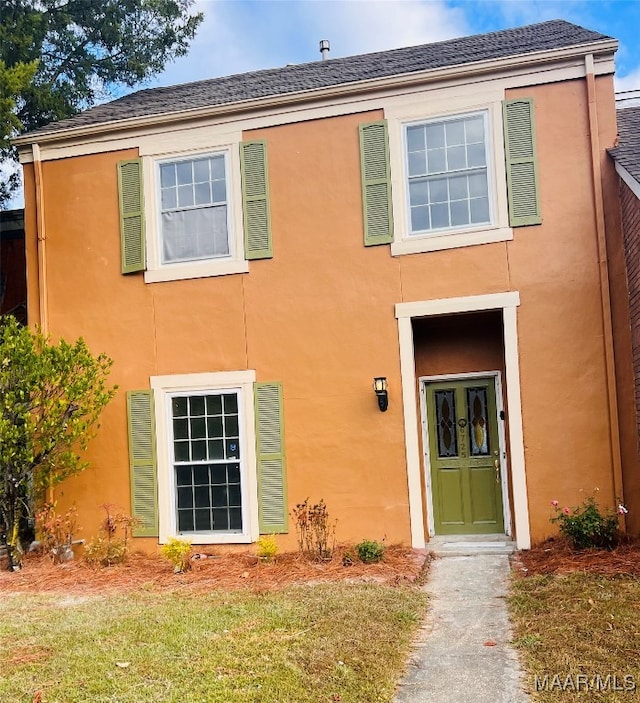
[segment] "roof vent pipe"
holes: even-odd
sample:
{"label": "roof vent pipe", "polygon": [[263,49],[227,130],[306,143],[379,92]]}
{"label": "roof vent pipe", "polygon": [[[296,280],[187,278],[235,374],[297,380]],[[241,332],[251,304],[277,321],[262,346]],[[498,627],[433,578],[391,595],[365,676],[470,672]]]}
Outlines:
{"label": "roof vent pipe", "polygon": [[319,43],[319,49],[323,60],[328,59],[330,48],[330,44],[329,40],[321,40]]}

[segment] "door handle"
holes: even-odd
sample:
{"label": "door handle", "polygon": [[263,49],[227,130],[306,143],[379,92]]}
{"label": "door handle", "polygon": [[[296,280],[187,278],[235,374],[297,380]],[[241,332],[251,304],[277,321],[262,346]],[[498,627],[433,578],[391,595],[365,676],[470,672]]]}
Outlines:
{"label": "door handle", "polygon": [[496,483],[500,483],[500,464],[499,459],[495,459],[494,462],[495,471]]}

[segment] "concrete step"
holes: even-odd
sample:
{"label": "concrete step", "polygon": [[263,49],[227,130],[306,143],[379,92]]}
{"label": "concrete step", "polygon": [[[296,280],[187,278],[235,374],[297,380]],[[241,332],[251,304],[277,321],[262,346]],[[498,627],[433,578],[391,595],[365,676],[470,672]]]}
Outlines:
{"label": "concrete step", "polygon": [[431,552],[438,557],[455,556],[494,555],[507,555],[513,553],[516,549],[515,541],[505,535],[466,535],[444,536],[433,536],[426,546],[427,551]]}

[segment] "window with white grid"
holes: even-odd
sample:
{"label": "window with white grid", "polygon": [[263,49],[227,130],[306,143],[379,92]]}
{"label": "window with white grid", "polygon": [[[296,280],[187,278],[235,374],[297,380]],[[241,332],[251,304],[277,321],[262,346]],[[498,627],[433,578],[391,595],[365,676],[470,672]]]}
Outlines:
{"label": "window with white grid", "polygon": [[487,113],[481,112],[405,125],[406,164],[408,187],[410,234],[422,234],[435,231],[491,224],[491,215],[487,159],[488,144],[487,127]]}
{"label": "window with white grid", "polygon": [[225,151],[193,158],[159,162],[161,240],[161,259],[164,264],[221,258],[230,256],[230,238],[228,218],[227,173],[227,157]]}
{"label": "window with white grid", "polygon": [[175,487],[176,525],[179,533],[217,532],[243,532],[241,476],[241,427],[239,419],[239,391],[225,390],[220,392],[211,391],[171,396],[171,440]]}

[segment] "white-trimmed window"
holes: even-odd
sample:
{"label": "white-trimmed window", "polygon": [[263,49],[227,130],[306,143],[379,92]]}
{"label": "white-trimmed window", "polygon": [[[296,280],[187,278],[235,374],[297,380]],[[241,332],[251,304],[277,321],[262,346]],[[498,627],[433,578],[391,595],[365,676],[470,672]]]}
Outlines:
{"label": "white-trimmed window", "polygon": [[176,535],[186,537],[194,543],[236,543],[256,541],[258,533],[258,506],[253,395],[254,371],[243,371],[151,377],[154,392],[157,443],[159,532],[161,543]]}
{"label": "white-trimmed window", "polygon": [[404,132],[406,155],[406,170],[410,235],[433,234],[456,229],[490,225],[492,220],[489,189],[487,152],[489,143],[486,111],[405,125]]}
{"label": "white-trimmed window", "polygon": [[165,264],[223,258],[231,256],[229,207],[227,197],[228,152],[218,152],[195,157],[158,162],[158,180],[160,192],[160,216],[161,262]]}

